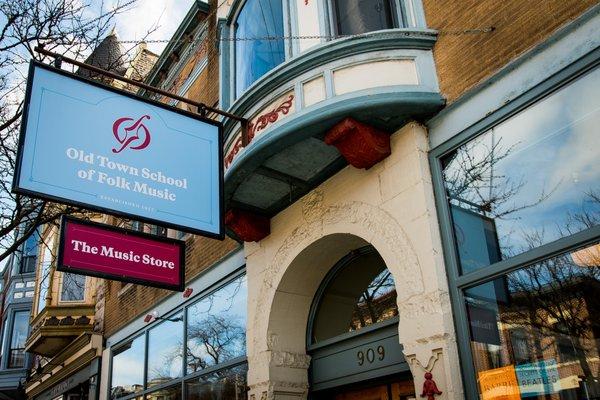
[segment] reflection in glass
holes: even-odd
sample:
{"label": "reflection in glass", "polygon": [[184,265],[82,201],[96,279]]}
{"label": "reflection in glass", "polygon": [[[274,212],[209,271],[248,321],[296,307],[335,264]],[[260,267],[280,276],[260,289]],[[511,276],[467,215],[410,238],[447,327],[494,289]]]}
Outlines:
{"label": "reflection in glass", "polygon": [[552,241],[595,226],[600,222],[600,149],[597,144],[597,128],[600,124],[600,69],[596,69],[534,105],[506,120],[447,155],[442,161],[447,195],[450,203],[462,272],[466,273],[521,253]]}
{"label": "reflection in glass", "polygon": [[246,339],[245,335],[246,321],[246,304],[247,292],[246,279],[245,275],[238,278],[187,308],[187,324],[187,372],[190,373],[245,355],[246,349]]}
{"label": "reflection in glass", "polygon": [[[43,251],[42,258],[40,263],[40,267],[38,279],[39,283],[39,294],[37,300],[37,313],[40,313],[45,307],[46,303],[46,299],[48,292],[50,281],[50,272],[52,264],[52,258],[53,258],[51,250],[46,244]],[[51,240],[46,239],[48,243],[51,243]]]}
{"label": "reflection in glass", "polygon": [[168,388],[158,390],[154,392],[150,393],[146,395],[146,400],[181,400],[182,396],[181,383],[176,385]]}
{"label": "reflection in glass", "polygon": [[392,13],[392,6],[390,0],[334,0],[335,16],[338,35],[348,35],[359,34],[378,30],[394,28]]}
{"label": "reflection in glass", "polygon": [[[530,399],[574,399],[597,398],[600,394],[600,385],[598,381],[600,373],[600,296],[600,243],[583,249],[548,259],[465,291],[474,364],[482,398],[514,398],[501,396],[514,396]],[[500,390],[495,383],[506,382]]]}
{"label": "reflection in glass", "polygon": [[111,399],[122,397],[131,394],[143,391],[144,351],[145,343],[144,336],[139,336],[113,351],[111,382]]}
{"label": "reflection in glass", "polygon": [[84,301],[85,291],[86,277],[82,275],[73,274],[69,273],[62,273],[62,284],[60,301]]}
{"label": "reflection in glass", "polygon": [[199,377],[190,381],[186,382],[186,397],[190,400],[219,400],[224,399],[239,400],[243,400],[247,399],[246,382],[247,365],[245,364],[230,369],[222,370]]}
{"label": "reflection in glass", "polygon": [[313,330],[313,343],[318,342],[348,332],[358,330],[362,328],[391,318],[398,315],[396,300],[396,292],[393,279],[380,255],[373,248],[369,247],[348,255],[341,261],[345,264],[325,289],[317,309]]}
{"label": "reflection in glass", "polygon": [[148,334],[148,359],[147,386],[152,387],[158,385],[175,378],[182,376],[183,336],[183,314],[179,313],[172,316],[150,330]]}
{"label": "reflection in glass", "polygon": [[25,365],[25,344],[29,328],[29,311],[19,311],[14,313],[13,327],[11,335],[8,359],[8,368],[23,368]]}
{"label": "reflection in glass", "polygon": [[[252,83],[285,60],[284,44],[283,13],[282,0],[247,0],[239,14],[235,24],[235,50],[235,61],[236,77],[235,81],[236,93],[236,98],[240,96]],[[279,38],[273,39],[256,40],[257,38]]]}

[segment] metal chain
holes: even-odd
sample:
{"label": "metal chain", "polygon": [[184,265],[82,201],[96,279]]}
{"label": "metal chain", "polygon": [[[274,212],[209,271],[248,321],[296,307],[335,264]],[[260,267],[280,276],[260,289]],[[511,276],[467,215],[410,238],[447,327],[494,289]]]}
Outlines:
{"label": "metal chain", "polygon": [[[365,37],[366,34],[341,35],[301,35],[279,36],[245,37],[221,38],[217,40],[224,42],[249,41],[268,41],[291,40],[304,40],[325,39],[330,40],[346,38],[352,38]],[[444,30],[438,31],[438,35],[453,35],[474,34],[489,33],[495,30],[496,28],[492,26],[484,28],[469,29],[457,31]],[[168,39],[157,39],[153,40],[144,40],[144,42],[149,44],[154,43],[168,43],[172,41]],[[386,33],[375,34],[371,34],[368,36],[376,36],[383,37],[387,36],[392,37],[397,37],[398,33]],[[142,42],[139,40],[119,40],[119,43],[135,44]],[[190,39],[181,39],[172,42],[190,42]],[[406,32],[407,36],[410,32]]]}

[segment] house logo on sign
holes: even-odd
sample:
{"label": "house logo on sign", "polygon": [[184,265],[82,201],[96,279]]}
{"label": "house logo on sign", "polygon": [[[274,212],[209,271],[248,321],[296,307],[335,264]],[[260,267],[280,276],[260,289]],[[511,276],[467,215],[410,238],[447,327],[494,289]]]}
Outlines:
{"label": "house logo on sign", "polygon": [[118,119],[114,121],[112,129],[114,136],[120,145],[120,147],[111,149],[113,153],[119,153],[127,148],[134,150],[141,150],[147,147],[150,143],[150,132],[143,122],[144,119],[150,119],[150,115],[144,115],[135,121],[133,118],[127,117],[118,118]]}

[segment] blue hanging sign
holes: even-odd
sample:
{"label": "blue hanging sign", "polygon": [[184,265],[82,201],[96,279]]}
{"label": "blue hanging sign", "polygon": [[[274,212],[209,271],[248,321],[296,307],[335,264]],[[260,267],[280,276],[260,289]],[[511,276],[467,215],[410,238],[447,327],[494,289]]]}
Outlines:
{"label": "blue hanging sign", "polygon": [[221,125],[215,121],[116,89],[37,62],[31,62],[13,188],[14,192],[169,227],[210,237],[223,238],[223,161]]}

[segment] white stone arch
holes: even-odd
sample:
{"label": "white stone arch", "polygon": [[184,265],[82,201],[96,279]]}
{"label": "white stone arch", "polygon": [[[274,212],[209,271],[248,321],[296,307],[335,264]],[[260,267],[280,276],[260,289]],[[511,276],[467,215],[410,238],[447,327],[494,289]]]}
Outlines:
{"label": "white stone arch", "polygon": [[[308,390],[308,373],[309,359],[305,351],[307,326],[310,308],[315,294],[327,272],[344,256],[351,250],[370,244],[378,251],[393,276],[396,287],[400,314],[399,335],[402,343],[402,304],[424,292],[423,276],[417,255],[405,231],[387,211],[372,205],[357,201],[325,206],[321,192],[315,190],[301,201],[302,219],[287,235],[263,240],[260,245],[263,251],[256,250],[248,256],[249,283],[257,295],[249,299],[248,354],[250,369],[248,380],[251,390],[250,394],[256,398],[304,398]],[[255,277],[252,273],[254,263],[262,272]]]}

